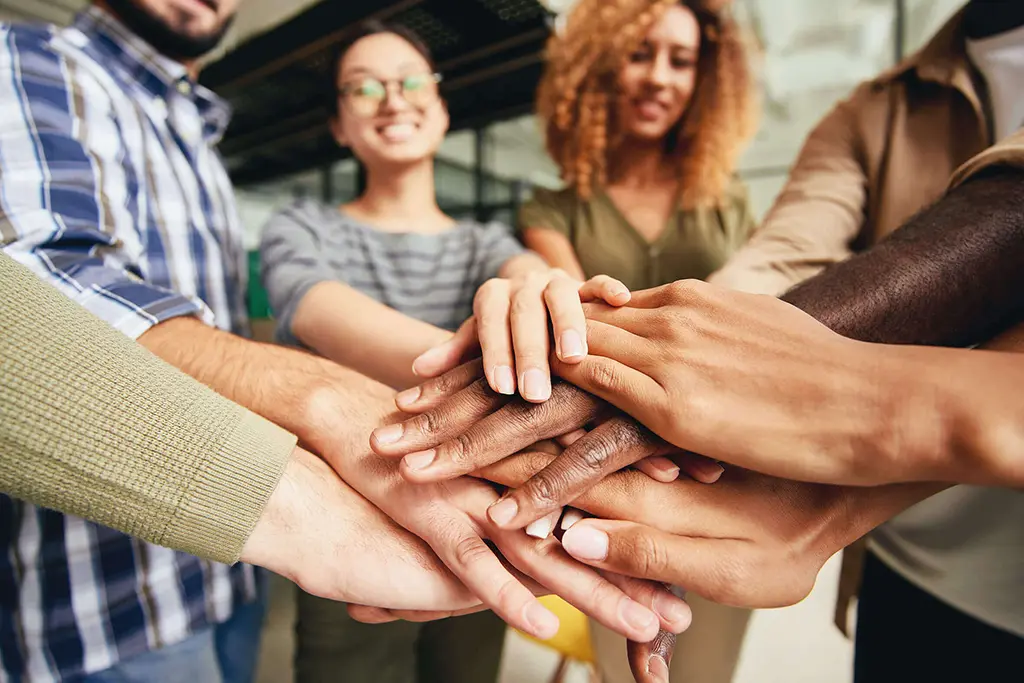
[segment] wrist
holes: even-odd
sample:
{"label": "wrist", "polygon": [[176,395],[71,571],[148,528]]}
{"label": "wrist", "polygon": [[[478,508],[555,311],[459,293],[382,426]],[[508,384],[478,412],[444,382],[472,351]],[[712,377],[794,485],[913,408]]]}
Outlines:
{"label": "wrist", "polygon": [[293,581],[297,580],[294,570],[302,564],[295,562],[296,553],[302,551],[302,547],[296,547],[294,542],[302,525],[301,513],[312,497],[310,487],[304,486],[316,464],[317,458],[300,448],[295,448],[285,467],[283,474],[241,551],[240,561],[269,569]]}

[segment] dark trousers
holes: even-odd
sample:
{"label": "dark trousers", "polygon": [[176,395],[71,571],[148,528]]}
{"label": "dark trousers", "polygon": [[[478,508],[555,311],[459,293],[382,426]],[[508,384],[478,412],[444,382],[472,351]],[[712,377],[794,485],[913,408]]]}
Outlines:
{"label": "dark trousers", "polygon": [[344,604],[318,598],[297,590],[296,658],[295,659],[296,683],[494,683],[497,677],[506,629],[506,623],[489,611],[422,624],[401,621],[374,625],[363,624],[348,617]]}
{"label": "dark trousers", "polygon": [[[869,552],[866,561],[858,608],[854,672],[854,683],[999,683],[1024,681],[1024,639],[981,622],[941,601],[902,578]],[[985,576],[979,575],[976,580],[984,582]]]}

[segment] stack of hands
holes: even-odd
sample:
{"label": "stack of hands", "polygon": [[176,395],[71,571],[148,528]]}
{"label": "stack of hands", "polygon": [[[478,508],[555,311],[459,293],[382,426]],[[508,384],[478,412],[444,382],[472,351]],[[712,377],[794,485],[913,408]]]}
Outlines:
{"label": "stack of hands", "polygon": [[[474,318],[448,343],[417,360],[417,372],[432,379],[395,397],[389,389],[343,370],[310,386],[302,444],[319,455],[300,458],[303,481],[293,495],[313,519],[335,516],[337,505],[360,524],[312,532],[289,525],[254,534],[244,559],[259,564],[277,543],[296,549],[285,573],[309,592],[350,602],[352,616],[363,621],[427,620],[489,608],[515,627],[544,639],[555,634],[559,622],[534,596],[552,592],[630,640],[630,660],[638,681],[664,680],[675,634],[690,626],[690,609],[670,588],[675,585],[724,605],[778,608],[805,598],[826,559],[883,521],[944,487],[927,481],[952,481],[954,473],[911,467],[911,442],[890,430],[901,399],[871,380],[881,374],[908,379],[916,372],[912,361],[875,353],[875,347],[838,336],[802,312],[774,298],[727,292],[699,282],[676,283],[631,295],[615,281],[590,281],[579,291],[585,304],[560,308],[543,302],[550,282],[536,284],[529,298],[486,287],[477,298]],[[479,340],[483,357],[458,366]]]}

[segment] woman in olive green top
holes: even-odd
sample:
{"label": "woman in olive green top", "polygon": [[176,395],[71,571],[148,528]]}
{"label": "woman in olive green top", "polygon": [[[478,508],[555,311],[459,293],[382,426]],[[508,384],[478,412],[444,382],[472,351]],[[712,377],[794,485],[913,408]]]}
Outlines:
{"label": "woman in olive green top", "polygon": [[[687,278],[703,279],[718,269],[747,238],[754,226],[743,187],[734,179],[735,159],[756,126],[746,55],[734,21],[723,10],[726,1],[632,0],[580,0],[563,29],[549,44],[547,68],[538,93],[538,113],[545,120],[547,148],[568,187],[560,192],[540,191],[520,210],[519,223],[525,245],[580,280],[601,274],[610,275],[636,291]],[[694,617],[691,629],[680,637],[671,668],[672,680],[728,683],[731,679],[750,612],[717,606],[690,595]],[[621,638],[592,621],[591,626],[598,663],[606,683],[632,682]],[[668,680],[668,672],[650,672],[657,679]]]}
{"label": "woman in olive green top", "polygon": [[636,291],[680,279],[703,278],[719,268],[747,238],[754,225],[743,186],[733,178],[736,158],[755,126],[754,106],[746,55],[734,21],[720,8],[726,1],[682,2],[675,0],[629,0],[618,3],[582,0],[571,14],[563,33],[550,41],[547,67],[538,96],[538,112],[545,121],[548,151],[560,168],[568,187],[560,192],[540,191],[521,210],[519,221],[524,243],[550,263],[581,279],[607,273]]}

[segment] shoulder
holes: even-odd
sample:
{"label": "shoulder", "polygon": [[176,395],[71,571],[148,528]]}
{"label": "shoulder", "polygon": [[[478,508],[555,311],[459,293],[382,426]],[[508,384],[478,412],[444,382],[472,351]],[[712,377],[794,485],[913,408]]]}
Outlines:
{"label": "shoulder", "polygon": [[521,206],[518,215],[518,226],[520,230],[531,228],[547,228],[566,233],[581,202],[574,189],[570,188],[556,190],[537,188],[534,192],[532,198]]}
{"label": "shoulder", "polygon": [[551,211],[556,211],[566,213],[573,210],[578,204],[580,200],[578,196],[573,188],[567,188],[559,190],[555,190],[546,188],[536,188],[531,199],[524,203],[523,207],[533,207],[540,208]]}
{"label": "shoulder", "polygon": [[321,202],[306,198],[294,201],[290,204],[276,211],[267,221],[263,230],[263,241],[281,236],[281,234],[302,230],[318,235],[328,227],[343,223],[342,215],[331,207]]}

